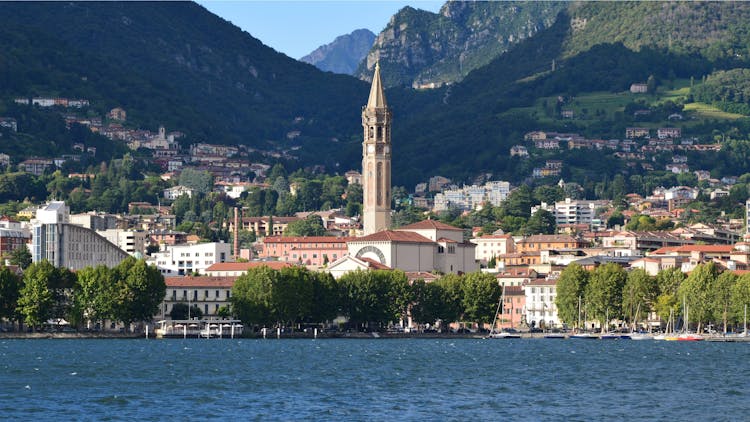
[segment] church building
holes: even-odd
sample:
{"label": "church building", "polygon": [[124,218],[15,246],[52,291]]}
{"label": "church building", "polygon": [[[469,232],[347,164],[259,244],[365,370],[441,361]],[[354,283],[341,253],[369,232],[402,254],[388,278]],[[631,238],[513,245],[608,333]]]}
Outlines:
{"label": "church building", "polygon": [[364,236],[347,241],[348,254],[329,265],[328,270],[336,276],[358,269],[398,269],[408,272],[424,272],[461,273],[477,271],[480,267],[475,259],[475,245],[465,240],[463,230],[431,219],[391,230],[391,127],[392,115],[387,105],[381,80],[379,64],[376,64],[368,101],[362,112],[362,123],[364,131],[362,173],[363,195],[363,214]]}

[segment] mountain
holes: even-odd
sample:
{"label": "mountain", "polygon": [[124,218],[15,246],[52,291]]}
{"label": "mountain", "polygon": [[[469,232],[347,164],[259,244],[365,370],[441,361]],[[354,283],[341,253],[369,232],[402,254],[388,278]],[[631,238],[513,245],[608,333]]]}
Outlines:
{"label": "mountain", "polygon": [[373,44],[376,35],[367,29],[358,29],[349,34],[337,37],[334,41],[318,48],[309,54],[301,58],[300,61],[311,64],[324,71],[328,71],[342,74],[353,75],[358,65],[369,52]]}
{"label": "mountain", "polygon": [[392,17],[385,29],[379,34],[371,51],[357,69],[356,76],[366,80],[370,80],[375,62],[379,61],[386,86],[406,85],[415,87],[440,85],[460,80],[473,70],[482,67],[520,41],[528,38],[553,23],[558,12],[564,8],[565,2],[510,2],[502,1],[496,2],[448,1],[437,14],[409,7],[405,7]]}
{"label": "mountain", "polygon": [[[644,170],[624,167],[624,161],[615,159],[605,151],[562,150],[554,154],[542,151],[527,161],[507,154],[511,146],[524,143],[523,134],[535,130],[573,132],[600,139],[622,139],[626,124],[634,125],[620,108],[606,114],[606,104],[592,104],[587,113],[600,113],[601,117],[590,122],[549,118],[546,113],[561,99],[574,108],[577,97],[596,92],[624,93],[633,82],[644,82],[650,76],[668,86],[678,79],[700,81],[704,76],[721,69],[750,68],[747,52],[750,40],[741,35],[747,33],[749,3],[744,2],[724,3],[684,3],[584,2],[571,5],[557,16],[553,25],[518,43],[486,65],[473,70],[462,80],[450,86],[431,90],[441,100],[409,114],[405,121],[394,120],[394,168],[401,171],[395,180],[408,185],[438,174],[469,182],[474,176],[487,172],[500,179],[520,182],[531,173],[532,167],[541,167],[550,157],[565,162],[562,176],[566,181],[589,182],[611,178],[618,174],[638,174]],[[683,123],[686,134],[710,141],[714,130],[730,130],[746,137],[750,128],[747,118],[725,123],[715,119],[704,119],[702,123]],[[653,15],[673,19],[668,25],[681,30],[672,34],[672,38],[661,29],[653,29]],[[615,34],[629,34],[634,27],[637,35],[628,35],[619,42],[611,42]],[[704,158],[694,157],[710,169],[711,153]],[[673,101],[688,102],[688,92]],[[656,10],[679,11],[661,16]],[[749,162],[741,172],[750,172]]]}
{"label": "mountain", "polygon": [[[352,141],[360,130],[360,107],[367,99],[368,85],[351,77],[323,72],[310,65],[296,61],[267,47],[247,33],[192,2],[4,2],[0,6],[0,98],[11,100],[17,96],[61,96],[89,99],[95,112],[100,116],[112,107],[121,106],[128,112],[128,121],[154,131],[161,124],[188,134],[187,142],[205,142],[249,145],[257,148],[285,151],[304,145],[317,160],[334,167],[344,151],[358,152],[360,140]],[[330,154],[320,154],[332,150],[340,155],[328,158]],[[297,155],[307,154],[304,147]]]}

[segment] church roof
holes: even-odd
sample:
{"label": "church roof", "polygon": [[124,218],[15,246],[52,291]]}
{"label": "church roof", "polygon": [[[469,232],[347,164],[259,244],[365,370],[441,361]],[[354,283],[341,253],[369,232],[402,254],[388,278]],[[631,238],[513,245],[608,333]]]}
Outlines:
{"label": "church roof", "polygon": [[380,73],[379,63],[376,62],[375,69],[368,101],[366,108],[383,108],[387,107],[387,105],[381,80]]}
{"label": "church roof", "polygon": [[431,240],[414,232],[404,231],[398,231],[384,230],[369,235],[357,238],[351,241],[352,242],[384,241],[407,243],[436,243]]}
{"label": "church roof", "polygon": [[440,222],[440,221],[428,219],[401,227],[397,230],[442,230],[459,231],[463,231],[462,229]]}

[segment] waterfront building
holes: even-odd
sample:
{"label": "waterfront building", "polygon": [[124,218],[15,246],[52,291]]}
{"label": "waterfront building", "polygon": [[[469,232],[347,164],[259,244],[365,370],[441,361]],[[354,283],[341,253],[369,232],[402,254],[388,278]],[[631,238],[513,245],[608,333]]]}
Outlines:
{"label": "waterfront building", "polygon": [[363,146],[362,174],[363,190],[363,218],[364,234],[369,235],[389,228],[391,223],[391,123],[392,117],[391,110],[387,105],[381,80],[379,64],[376,63],[371,89],[367,104],[362,111],[362,122],[364,135]]}
{"label": "waterfront building", "polygon": [[32,262],[39,262],[45,259],[56,267],[63,267],[73,270],[81,269],[90,266],[105,265],[109,267],[116,266],[129,255],[93,230],[69,223],[69,208],[62,201],[53,201],[37,210],[36,217],[31,223],[32,227]]}
{"label": "waterfront building", "polygon": [[526,314],[526,320],[530,327],[539,327],[548,328],[559,327],[560,323],[555,302],[556,298],[556,284],[557,280],[553,278],[538,278],[531,281],[525,286]]}
{"label": "waterfront building", "polygon": [[176,304],[183,303],[191,307],[195,304],[203,313],[202,318],[217,318],[220,307],[230,307],[231,290],[237,278],[236,276],[223,277],[205,276],[181,276],[179,277],[165,277],[166,291],[165,298],[161,305],[159,314],[154,316],[158,319],[170,319],[170,313]]}

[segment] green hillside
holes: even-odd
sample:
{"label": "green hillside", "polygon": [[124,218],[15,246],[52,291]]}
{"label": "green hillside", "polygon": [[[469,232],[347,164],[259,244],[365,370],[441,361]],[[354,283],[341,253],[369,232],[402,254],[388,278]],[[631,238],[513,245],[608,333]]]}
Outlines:
{"label": "green hillside", "polygon": [[266,148],[285,148],[290,146],[285,134],[293,129],[302,132],[297,141],[328,145],[331,138],[347,139],[359,132],[359,107],[366,98],[368,85],[350,77],[328,74],[276,52],[244,32],[192,2],[64,2],[32,3],[11,2],[0,5],[0,97],[43,95],[62,95],[87,98],[99,112],[115,106],[126,108],[130,121],[154,131],[159,124],[188,133],[190,139],[219,143],[239,143]]}

